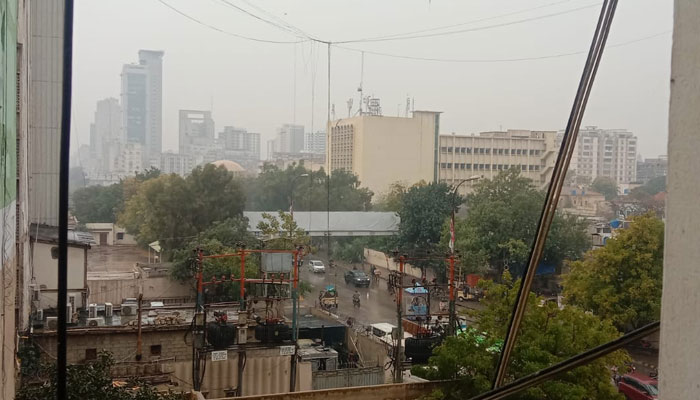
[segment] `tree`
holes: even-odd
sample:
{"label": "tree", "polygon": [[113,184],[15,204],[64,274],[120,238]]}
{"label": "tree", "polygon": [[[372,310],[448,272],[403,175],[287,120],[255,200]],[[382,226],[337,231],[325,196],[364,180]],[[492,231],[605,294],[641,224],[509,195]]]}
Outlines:
{"label": "tree", "polygon": [[398,235],[398,248],[403,251],[416,251],[435,250],[439,244],[443,227],[451,213],[454,205],[458,205],[463,200],[458,194],[453,202],[453,193],[451,187],[443,183],[432,183],[424,185],[415,185],[408,189],[403,196],[398,213],[401,220]]}
{"label": "tree", "polygon": [[85,223],[116,222],[118,213],[122,205],[123,199],[122,184],[114,184],[109,186],[92,186],[76,189],[72,196],[72,211],[79,222]]}
{"label": "tree", "polygon": [[[461,255],[461,261],[469,272],[482,272],[490,268],[494,269],[498,277],[506,267],[516,276],[520,274],[527,260],[535,235],[545,198],[544,193],[536,189],[530,180],[520,175],[519,169],[513,169],[499,173],[494,179],[481,180],[476,184],[473,192],[467,196],[468,213],[466,218],[457,220],[455,228],[455,248]],[[556,213],[546,242],[542,259],[542,264],[560,266],[564,260],[578,259],[590,245],[590,241],[585,231],[585,222],[574,216]],[[442,244],[449,242],[449,230],[443,229]]]}
{"label": "tree", "polygon": [[[486,281],[479,282],[486,294],[482,302],[485,309],[472,312],[478,320],[479,330],[471,329],[456,337],[449,337],[435,350],[427,368],[414,368],[412,371],[433,380],[457,380],[456,384],[446,384],[442,393],[445,398],[468,398],[488,390],[493,379],[500,350],[520,282],[513,283],[507,272],[503,277],[504,285]],[[549,302],[540,305],[541,299],[530,293],[527,308],[508,370],[508,380],[514,380],[530,374],[618,337],[619,333],[612,324],[571,305],[560,310],[555,303]],[[626,353],[618,351],[532,388],[521,392],[508,398],[520,399],[623,399],[611,383],[610,367],[616,366],[624,370],[624,362],[628,360]]]}
{"label": "tree", "polygon": [[[291,201],[294,200],[294,211],[327,211],[330,204],[330,211],[365,211],[371,208],[372,193],[369,189],[360,187],[360,183],[356,175],[340,170],[334,171],[329,178],[323,169],[316,171],[307,170],[301,163],[288,166],[284,171],[271,164],[265,164],[260,174],[255,178],[250,178],[246,183],[248,198],[247,209],[259,211],[272,211],[289,210]],[[328,196],[330,186],[330,199]]]}
{"label": "tree", "polygon": [[379,211],[390,211],[397,212],[400,210],[403,199],[403,197],[407,191],[406,186],[398,182],[395,182],[390,185],[389,189],[380,199],[373,207]]}
{"label": "tree", "polygon": [[620,230],[616,236],[608,240],[604,247],[590,251],[583,260],[572,263],[570,271],[564,278],[564,293],[567,303],[576,305],[614,323],[621,331],[629,331],[659,319],[662,285],[664,230],[663,222],[650,213],[632,219],[629,228]]}
{"label": "tree", "polygon": [[[100,352],[96,361],[84,364],[73,365],[67,366],[67,400],[184,400],[184,395],[170,392],[161,394],[152,386],[139,382],[132,382],[124,386],[115,386],[110,375],[110,369],[114,364],[114,360],[110,352]],[[56,366],[52,363],[48,363],[40,367],[42,374],[42,384],[36,384],[29,382],[24,382],[17,391],[15,400],[52,400],[56,398],[57,383]]]}
{"label": "tree", "polygon": [[186,179],[173,174],[163,175],[140,182],[132,182],[133,193],[125,203],[125,208],[118,218],[119,223],[126,228],[128,232],[135,234],[138,242],[143,246],[158,239],[167,252],[182,247],[191,238],[207,229],[215,222],[241,216],[245,202],[245,196],[239,181],[226,169],[209,164],[194,169]]}
{"label": "tree", "polygon": [[651,179],[645,184],[632,190],[632,193],[641,192],[645,193],[652,196],[660,192],[666,191],[666,176],[658,176],[660,177],[655,177]]}
{"label": "tree", "polygon": [[262,214],[263,221],[259,222],[257,227],[261,232],[266,242],[266,247],[271,248],[292,250],[299,246],[309,247],[311,243],[311,239],[302,228],[298,227],[297,223],[292,217],[290,213],[279,211],[277,216],[267,213]]}
{"label": "tree", "polygon": [[610,178],[599,176],[592,181],[591,188],[594,190],[604,195],[606,200],[610,200],[618,196],[618,187],[616,182]]}

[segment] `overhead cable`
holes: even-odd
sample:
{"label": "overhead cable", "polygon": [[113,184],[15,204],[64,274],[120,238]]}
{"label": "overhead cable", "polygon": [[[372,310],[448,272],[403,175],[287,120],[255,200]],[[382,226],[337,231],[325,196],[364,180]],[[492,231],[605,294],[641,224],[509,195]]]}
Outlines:
{"label": "overhead cable", "polygon": [[559,198],[575,145],[580,125],[598,68],[601,60],[618,1],[614,0],[604,0],[589,52],[579,84],[562,142],[556,161],[542,211],[539,220],[536,233],[524,271],[500,355],[493,384],[493,389],[500,387],[504,382],[508,368],[511,354],[515,346],[521,323],[525,313],[532,284],[556,210]]}
{"label": "overhead cable", "polygon": [[595,7],[602,3],[597,3],[549,14],[526,18],[514,21],[507,22],[479,27],[427,34],[408,36],[394,37],[371,39],[361,39],[355,40],[335,41],[335,44],[378,42],[403,40],[434,37],[451,35],[469,32],[481,31],[508,26],[525,23],[567,14]]}
{"label": "overhead cable", "polygon": [[279,41],[256,38],[243,35],[224,30],[212,25],[207,23],[188,14],[180,10],[169,4],[163,0],[157,0],[162,4],[172,10],[184,17],[190,20],[208,28],[215,31],[231,36],[241,39],[264,43],[281,44],[290,44],[303,42],[305,40],[289,41]]}
{"label": "overhead cable", "polygon": [[[375,55],[385,57],[418,61],[424,61],[446,63],[499,63],[514,62],[531,61],[560,58],[584,54],[588,51],[579,51],[528,57],[506,58],[478,59],[463,59],[441,58],[414,56],[395,54],[359,49],[345,46],[335,45],[335,47],[344,50]],[[665,31],[619,43],[609,45],[606,47],[613,48],[621,47],[647,40],[670,34],[672,30]]]}
{"label": "overhead cable", "polygon": [[218,0],[229,7],[237,10],[253,18],[279,29],[283,31],[300,37],[304,37],[309,38],[304,34],[300,35],[299,31],[291,28],[269,20],[259,16],[227,0]]}

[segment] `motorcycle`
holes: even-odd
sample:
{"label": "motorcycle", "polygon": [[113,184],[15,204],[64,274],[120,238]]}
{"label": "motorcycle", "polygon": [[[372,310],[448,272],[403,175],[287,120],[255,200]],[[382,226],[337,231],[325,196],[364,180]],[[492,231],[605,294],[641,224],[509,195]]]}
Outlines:
{"label": "motorcycle", "polygon": [[359,308],[360,308],[360,301],[359,297],[354,297],[353,300],[353,306]]}

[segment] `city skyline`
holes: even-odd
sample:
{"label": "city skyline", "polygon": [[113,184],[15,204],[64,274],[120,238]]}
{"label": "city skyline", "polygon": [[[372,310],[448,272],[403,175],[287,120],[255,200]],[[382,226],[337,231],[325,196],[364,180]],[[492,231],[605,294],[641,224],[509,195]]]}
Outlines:
{"label": "city skyline", "polygon": [[[239,40],[199,25],[157,3],[139,4],[140,12],[135,16],[131,11],[136,2],[82,4],[76,14],[76,104],[74,149],[88,141],[89,116],[97,99],[119,96],[117,77],[120,65],[140,48],[162,49],[166,54],[163,82],[163,150],[177,150],[177,109],[208,109],[221,125],[243,126],[261,134],[264,143],[274,136],[276,128],[285,123],[299,123],[314,131],[326,128],[326,47],[302,42],[295,45],[257,43]],[[507,27],[427,39],[341,45],[365,50],[363,93],[381,98],[385,115],[403,114],[407,96],[415,100],[415,108],[445,111],[441,132],[461,134],[501,129],[561,130],[564,126],[577,80],[569,78],[576,75],[584,54],[521,62],[475,63],[422,62],[378,56],[372,52],[451,59],[501,59],[505,55],[525,58],[586,51],[585,38],[572,32],[589,32],[595,9],[583,7],[573,13],[574,3],[523,13],[523,18],[513,17],[471,25],[477,27],[561,12],[557,17],[543,19],[541,24],[516,23]],[[583,124],[628,129],[640,137],[640,154],[649,157],[664,153],[668,94],[667,82],[670,35],[661,33],[671,25],[671,6],[646,0],[639,7],[620,4],[602,66]],[[321,3],[289,5],[272,0],[264,5],[269,11],[310,32],[336,40],[392,33],[488,18],[542,5],[540,1],[519,7],[480,3],[448,6],[438,2],[414,2],[402,7],[402,20],[387,26],[381,20],[398,2],[333,8]],[[359,102],[358,88],[361,72],[361,54],[333,46],[331,102],[338,118],[346,116],[346,101],[353,97],[355,111]],[[237,26],[237,30],[264,39],[288,41],[290,37],[222,5],[210,4],[198,8],[182,1],[173,1],[172,6],[215,27]],[[311,92],[311,75],[316,77],[312,125]],[[124,33],[118,29],[128,18],[130,30]],[[155,35],[153,25],[178,27],[162,29]],[[111,43],[108,54],[100,47],[102,43]],[[361,16],[362,24],[350,24]],[[82,78],[88,70],[94,78]]]}

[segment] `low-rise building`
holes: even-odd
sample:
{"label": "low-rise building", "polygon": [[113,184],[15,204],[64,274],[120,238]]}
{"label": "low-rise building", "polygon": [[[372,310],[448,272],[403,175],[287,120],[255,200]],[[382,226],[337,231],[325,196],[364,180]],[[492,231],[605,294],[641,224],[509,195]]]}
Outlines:
{"label": "low-rise building", "polygon": [[605,200],[605,196],[600,193],[580,187],[564,187],[561,191],[558,207],[563,212],[583,217],[594,217],[611,216],[612,210],[609,203]]}
{"label": "low-rise building", "polygon": [[133,245],[136,244],[134,236],[125,232],[125,228],[120,227],[113,223],[87,223],[85,225],[88,232],[92,234],[95,246]]}
{"label": "low-rise building", "polygon": [[654,178],[667,175],[668,164],[668,160],[667,156],[663,155],[656,158],[648,158],[642,161],[637,161],[637,168],[636,183],[644,184]]}

